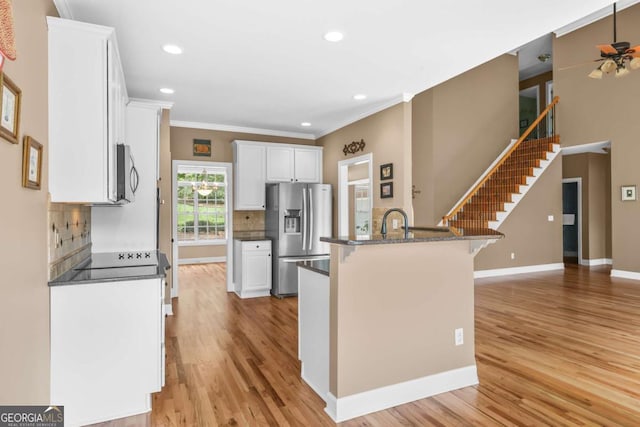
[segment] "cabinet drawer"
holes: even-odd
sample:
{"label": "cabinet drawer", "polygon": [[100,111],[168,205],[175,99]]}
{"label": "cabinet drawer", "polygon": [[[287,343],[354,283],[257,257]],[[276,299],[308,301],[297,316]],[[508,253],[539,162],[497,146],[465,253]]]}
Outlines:
{"label": "cabinet drawer", "polygon": [[271,241],[249,241],[245,242],[242,242],[242,250],[245,251],[259,251],[270,250],[271,248]]}

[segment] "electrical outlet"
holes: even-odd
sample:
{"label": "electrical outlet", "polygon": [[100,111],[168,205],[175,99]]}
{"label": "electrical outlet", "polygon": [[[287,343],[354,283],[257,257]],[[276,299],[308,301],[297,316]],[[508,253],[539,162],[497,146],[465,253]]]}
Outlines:
{"label": "electrical outlet", "polygon": [[512,252],[511,255],[510,254],[512,260],[516,259],[515,258],[515,253]]}
{"label": "electrical outlet", "polygon": [[395,229],[393,230],[398,229],[398,221],[397,219],[393,219],[392,222],[392,228]]}
{"label": "electrical outlet", "polygon": [[554,220],[554,216],[552,215],[548,215],[548,220],[549,222],[553,222]]}
{"label": "electrical outlet", "polygon": [[459,328],[455,329],[455,345],[458,346],[463,345],[464,341],[463,330],[463,328]]}

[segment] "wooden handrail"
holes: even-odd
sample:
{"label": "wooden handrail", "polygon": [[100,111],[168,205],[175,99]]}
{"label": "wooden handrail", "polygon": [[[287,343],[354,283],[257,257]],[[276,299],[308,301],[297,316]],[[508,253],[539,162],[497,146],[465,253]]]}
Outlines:
{"label": "wooden handrail", "polygon": [[450,219],[457,215],[464,206],[495,173],[497,170],[510,156],[538,125],[549,112],[559,101],[559,96],[555,96],[552,101],[521,136],[511,148],[509,151],[504,154],[498,163],[486,174],[482,180],[477,183],[464,199],[459,202],[451,212],[443,217],[443,224],[446,225]]}

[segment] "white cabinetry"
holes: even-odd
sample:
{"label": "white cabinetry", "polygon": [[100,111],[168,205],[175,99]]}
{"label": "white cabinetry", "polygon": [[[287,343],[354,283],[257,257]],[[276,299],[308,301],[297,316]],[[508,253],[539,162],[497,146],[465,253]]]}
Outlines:
{"label": "white cabinetry", "polygon": [[266,182],[290,182],[313,183],[320,183],[322,179],[322,149],[318,147],[308,148],[300,148],[277,144],[270,144],[267,148]]}
{"label": "white cabinetry", "polygon": [[157,247],[157,220],[156,216],[157,202],[157,170],[159,138],[160,106],[155,103],[132,100],[126,108],[126,136],[130,143],[132,152],[139,153],[135,158],[135,164],[139,176],[137,189],[134,203],[130,203],[115,209],[111,206],[93,206],[91,226],[93,252],[115,252],[125,249],[129,251],[148,250]]}
{"label": "white cabinetry", "polygon": [[235,240],[234,244],[235,274],[234,272],[235,292],[242,298],[247,298],[265,296],[269,296],[272,282],[272,268],[271,241],[267,240],[259,241],[247,241]]}
{"label": "white cabinetry", "polygon": [[234,178],[235,190],[234,197],[236,210],[265,210],[265,155],[266,149],[264,145],[240,141],[234,141],[233,145],[235,174]]}
{"label": "white cabinetry", "polygon": [[322,147],[308,146],[250,141],[243,141],[237,140],[233,142],[234,152],[235,184],[235,210],[264,210],[265,198],[265,183],[278,182],[322,183]]}
{"label": "white cabinetry", "polygon": [[163,321],[162,278],[151,279],[57,286],[50,287],[51,345],[51,402],[65,407],[65,422],[70,426],[91,424],[125,416],[151,411],[150,394],[161,390],[164,360],[162,350],[164,338]]}
{"label": "white cabinetry", "polygon": [[47,17],[49,52],[49,187],[52,202],[111,203],[116,200],[115,169],[116,144],[125,143],[125,109],[128,99],[114,31],[112,28],[57,18]]}

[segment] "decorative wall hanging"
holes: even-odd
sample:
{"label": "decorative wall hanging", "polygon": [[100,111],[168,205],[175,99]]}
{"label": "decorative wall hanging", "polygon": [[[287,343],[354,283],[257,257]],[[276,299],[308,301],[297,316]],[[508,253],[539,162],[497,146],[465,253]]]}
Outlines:
{"label": "decorative wall hanging", "polygon": [[635,201],[636,199],[636,186],[634,185],[623,185],[625,186],[621,186],[621,197],[622,201]]}
{"label": "decorative wall hanging", "polygon": [[392,163],[388,163],[380,166],[380,180],[388,180],[393,178],[393,165]]}
{"label": "decorative wall hanging", "polygon": [[359,151],[364,151],[365,145],[366,145],[363,139],[359,140],[361,141],[354,141],[349,144],[345,144],[343,151],[344,155],[346,156],[349,154],[354,154],[358,152]]}
{"label": "decorative wall hanging", "polygon": [[2,71],[2,67],[5,59],[14,60],[16,59],[15,37],[14,28],[14,23],[12,11],[12,5],[10,0],[0,0],[0,71]]}
{"label": "decorative wall hanging", "polygon": [[201,157],[211,157],[211,141],[202,139],[193,139],[193,155]]}
{"label": "decorative wall hanging", "polygon": [[9,77],[4,74],[0,78],[1,86],[0,123],[0,136],[6,139],[10,142],[16,144],[18,143],[18,138],[20,119],[21,91],[13,82]]}
{"label": "decorative wall hanging", "polygon": [[393,198],[393,182],[389,182],[385,183],[381,183],[380,186],[380,198]]}
{"label": "decorative wall hanging", "polygon": [[29,136],[25,136],[24,139],[23,146],[22,185],[27,188],[39,190],[41,187],[42,165],[43,146],[39,143]]}

